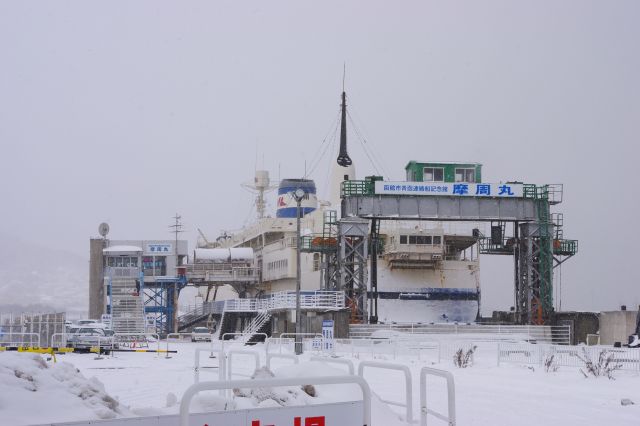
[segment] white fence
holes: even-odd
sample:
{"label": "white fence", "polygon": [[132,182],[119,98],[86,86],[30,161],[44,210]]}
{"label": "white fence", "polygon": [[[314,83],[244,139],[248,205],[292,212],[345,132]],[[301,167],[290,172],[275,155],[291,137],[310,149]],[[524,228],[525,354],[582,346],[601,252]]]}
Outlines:
{"label": "white fence", "polygon": [[[224,311],[250,312],[295,309],[296,305],[296,292],[278,292],[272,294],[265,298],[253,299],[231,299],[225,301]],[[300,303],[301,309],[331,309],[336,310],[345,308],[345,299],[344,292],[340,291],[303,291],[300,295]]]}
{"label": "white fence", "polygon": [[519,344],[498,343],[498,349],[497,364],[510,363],[541,366],[553,356],[552,364],[559,367],[584,367],[586,363],[582,360],[590,360],[597,363],[600,354],[604,351],[607,356],[613,353],[612,364],[620,364],[621,369],[625,370],[640,371],[640,350],[636,349],[622,348],[616,348],[601,346],[569,346],[547,345]]}
{"label": "white fence", "polygon": [[452,323],[434,324],[412,323],[393,323],[389,324],[350,325],[350,338],[391,338],[405,334],[418,334],[442,336],[447,335],[456,340],[468,339],[476,341],[492,341],[531,342],[569,345],[571,338],[571,329],[569,325],[563,326],[510,325],[476,324],[460,324]]}
{"label": "white fence", "polygon": [[461,349],[466,352],[475,346],[474,341],[464,340],[460,341],[454,340],[434,340],[434,336],[415,335],[411,338],[383,339],[334,339],[333,353],[345,355],[360,359],[396,359],[402,357],[416,358],[421,361],[434,362],[440,363],[444,360],[451,360],[457,351]]}

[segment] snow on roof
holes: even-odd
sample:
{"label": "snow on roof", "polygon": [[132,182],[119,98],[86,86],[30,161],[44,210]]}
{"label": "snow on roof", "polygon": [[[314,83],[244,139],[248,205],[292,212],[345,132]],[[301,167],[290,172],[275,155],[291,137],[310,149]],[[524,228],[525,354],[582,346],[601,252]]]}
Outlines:
{"label": "snow on roof", "polygon": [[108,248],[103,249],[103,254],[117,253],[128,252],[143,252],[142,248],[135,246],[119,245],[115,245],[117,246],[106,247]]}

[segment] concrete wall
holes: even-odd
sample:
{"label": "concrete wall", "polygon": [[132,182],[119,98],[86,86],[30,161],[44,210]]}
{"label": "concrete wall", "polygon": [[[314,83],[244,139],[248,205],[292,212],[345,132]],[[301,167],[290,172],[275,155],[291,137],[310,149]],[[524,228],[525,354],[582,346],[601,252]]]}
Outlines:
{"label": "concrete wall", "polygon": [[[330,311],[324,312],[302,311],[302,333],[313,333],[322,334],[322,321],[326,319],[329,320],[334,320],[334,338],[349,338],[349,318],[350,312],[346,310],[342,311]],[[291,321],[290,315],[289,311],[274,314],[272,320],[272,336],[277,337],[283,333],[295,333],[295,323]]]}
{"label": "concrete wall", "polygon": [[101,238],[91,238],[90,241],[89,282],[89,318],[94,319],[99,319],[104,312],[105,308],[104,298],[103,273],[103,256],[102,251],[104,247],[104,240]]}
{"label": "concrete wall", "polygon": [[591,312],[555,312],[554,325],[569,325],[571,328],[571,344],[576,345],[582,343],[586,343],[586,336],[589,334],[596,334],[599,329],[599,314]]}
{"label": "concrete wall", "polygon": [[635,333],[637,311],[611,311],[609,312],[601,312],[600,317],[600,343],[604,345],[611,345],[615,342],[620,342],[625,345],[628,341],[628,336]]}

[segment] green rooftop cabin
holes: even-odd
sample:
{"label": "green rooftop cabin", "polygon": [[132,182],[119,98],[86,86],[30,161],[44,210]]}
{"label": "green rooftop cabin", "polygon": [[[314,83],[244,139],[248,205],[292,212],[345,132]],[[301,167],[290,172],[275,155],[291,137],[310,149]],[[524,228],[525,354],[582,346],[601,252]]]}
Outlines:
{"label": "green rooftop cabin", "polygon": [[462,163],[440,162],[422,162],[410,161],[405,168],[406,172],[407,181],[412,182],[441,182],[452,183],[456,182],[481,183],[481,171],[482,165],[478,163]]}

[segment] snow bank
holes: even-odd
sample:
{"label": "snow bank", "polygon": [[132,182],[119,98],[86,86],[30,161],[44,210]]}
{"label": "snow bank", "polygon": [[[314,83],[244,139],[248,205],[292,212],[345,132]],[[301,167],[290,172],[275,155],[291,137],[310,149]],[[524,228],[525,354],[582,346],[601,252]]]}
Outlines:
{"label": "snow bank", "polygon": [[94,378],[88,380],[73,365],[66,363],[47,363],[41,355],[30,353],[4,352],[0,354],[0,410],[3,424],[16,426],[30,424],[91,419],[108,419],[128,414],[127,410],[120,407],[119,402],[107,394],[101,382]]}

